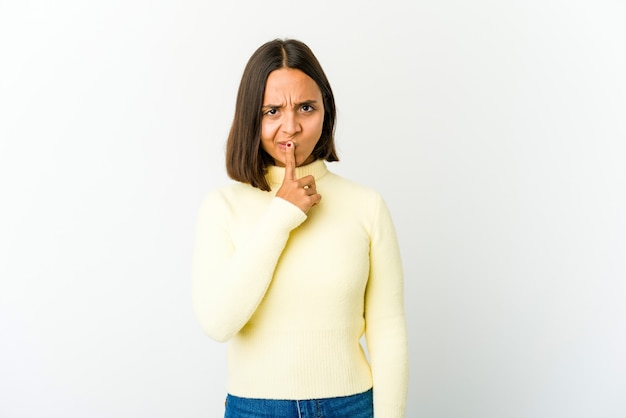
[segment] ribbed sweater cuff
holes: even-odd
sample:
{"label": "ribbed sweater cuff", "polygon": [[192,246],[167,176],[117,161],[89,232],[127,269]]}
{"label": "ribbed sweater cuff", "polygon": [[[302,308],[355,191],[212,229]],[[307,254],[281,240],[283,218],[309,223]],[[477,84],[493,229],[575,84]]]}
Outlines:
{"label": "ribbed sweater cuff", "polygon": [[[405,407],[396,405],[387,404],[379,402],[374,399],[374,418],[405,418]],[[374,394],[376,390],[374,387]]]}

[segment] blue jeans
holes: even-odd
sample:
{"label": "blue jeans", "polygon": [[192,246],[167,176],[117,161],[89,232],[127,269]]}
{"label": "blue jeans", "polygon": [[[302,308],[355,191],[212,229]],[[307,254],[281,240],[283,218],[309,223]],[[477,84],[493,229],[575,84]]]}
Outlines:
{"label": "blue jeans", "polygon": [[278,400],[243,398],[231,395],[227,395],[225,413],[224,418],[348,418],[373,418],[373,389],[362,393],[348,396],[307,400]]}

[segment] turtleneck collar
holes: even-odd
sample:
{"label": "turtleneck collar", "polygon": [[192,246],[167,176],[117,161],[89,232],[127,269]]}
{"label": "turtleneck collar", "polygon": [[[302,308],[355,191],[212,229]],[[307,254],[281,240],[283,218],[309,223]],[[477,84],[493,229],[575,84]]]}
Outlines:
{"label": "turtleneck collar", "polygon": [[[300,178],[309,175],[313,175],[316,181],[323,177],[328,171],[327,167],[324,160],[317,160],[307,165],[296,167],[295,172],[296,178]],[[284,179],[285,167],[269,166],[267,169],[266,178],[271,186],[280,185]]]}

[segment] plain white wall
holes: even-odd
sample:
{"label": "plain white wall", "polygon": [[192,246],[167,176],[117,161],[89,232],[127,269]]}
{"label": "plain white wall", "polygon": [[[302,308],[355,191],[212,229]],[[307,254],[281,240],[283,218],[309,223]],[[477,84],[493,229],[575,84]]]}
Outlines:
{"label": "plain white wall", "polygon": [[223,150],[242,68],[257,45],[276,37],[296,37],[308,43],[321,61],[334,88],[339,109],[337,140],[342,162],[330,165],[333,171],[378,189],[386,197],[399,231],[406,273],[406,295],[411,347],[411,377],[407,417],[452,418],[624,417],[626,413],[626,220],[626,26],[626,8],[621,1],[498,1],[280,2],[122,1],[94,2],[0,1],[0,414],[3,418],[42,417],[219,417],[223,411],[225,347],[203,336],[191,313],[189,283],[193,228],[198,204],[207,191],[224,183]]}

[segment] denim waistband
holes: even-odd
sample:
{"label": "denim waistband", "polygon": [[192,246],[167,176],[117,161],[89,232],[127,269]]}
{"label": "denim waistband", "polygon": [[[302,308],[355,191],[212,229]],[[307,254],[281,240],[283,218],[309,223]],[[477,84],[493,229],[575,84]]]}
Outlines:
{"label": "denim waistband", "polygon": [[225,418],[347,418],[373,418],[373,390],[371,389],[365,392],[353,395],[337,397],[305,400],[281,400],[248,398],[240,397],[229,394],[226,399]]}

